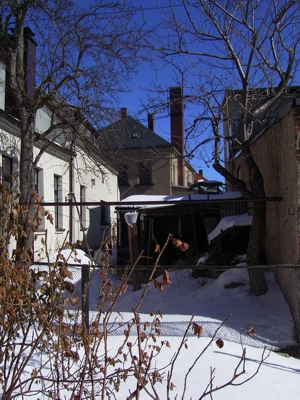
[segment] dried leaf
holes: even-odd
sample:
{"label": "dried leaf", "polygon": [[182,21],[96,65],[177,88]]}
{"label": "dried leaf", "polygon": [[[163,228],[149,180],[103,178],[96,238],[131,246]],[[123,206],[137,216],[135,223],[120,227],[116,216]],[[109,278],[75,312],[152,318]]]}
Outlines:
{"label": "dried leaf", "polygon": [[189,248],[189,247],[188,243],[184,242],[180,245],[180,250],[183,252],[187,251]]}
{"label": "dried leaf", "polygon": [[163,275],[161,283],[163,285],[168,285],[172,283],[171,278],[170,280],[169,274],[167,270],[164,270],[163,273]]}
{"label": "dried leaf", "polygon": [[79,354],[77,352],[70,350],[65,352],[65,356],[72,359],[76,362],[80,361],[79,360]]}
{"label": "dried leaf", "polygon": [[154,280],[154,284],[155,288],[159,289],[159,291],[163,291],[163,285],[159,282],[156,280]]}
{"label": "dried leaf", "polygon": [[144,330],[146,330],[150,325],[150,323],[149,322],[145,322],[144,325]]}
{"label": "dried leaf", "polygon": [[224,343],[222,339],[218,339],[217,341],[216,339],[216,345],[220,348],[222,348],[224,345]]}
{"label": "dried leaf", "polygon": [[256,332],[254,328],[252,326],[247,332],[248,336],[252,337]]}
{"label": "dried leaf", "polygon": [[142,332],[140,335],[141,342],[143,342],[146,338],[147,340],[147,334],[146,336],[145,332]]}
{"label": "dried leaf", "polygon": [[193,326],[194,334],[198,336],[199,339],[202,336],[203,330],[202,326],[197,324],[198,323],[193,323]]}
{"label": "dried leaf", "polygon": [[174,238],[173,237],[172,242],[176,247],[180,247],[182,245],[182,241],[179,239]]}
{"label": "dried leaf", "polygon": [[33,378],[37,376],[37,370],[34,368],[31,373],[31,377]]}
{"label": "dried leaf", "polygon": [[170,390],[172,390],[176,387],[171,381]]}
{"label": "dried leaf", "polygon": [[65,287],[68,292],[73,293],[74,293],[75,287],[75,286],[72,282],[66,281],[65,282]]}
{"label": "dried leaf", "polygon": [[154,252],[156,253],[160,253],[160,245],[158,244],[156,244]]}
{"label": "dried leaf", "polygon": [[51,214],[48,214],[46,219],[49,221],[50,221],[50,222],[53,226],[53,220],[54,222],[53,217]]}

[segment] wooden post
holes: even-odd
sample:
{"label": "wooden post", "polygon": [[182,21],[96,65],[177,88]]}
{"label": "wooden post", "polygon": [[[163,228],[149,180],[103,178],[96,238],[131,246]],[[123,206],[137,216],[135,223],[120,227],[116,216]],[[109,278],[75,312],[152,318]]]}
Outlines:
{"label": "wooden post", "polygon": [[137,224],[135,223],[133,223],[133,229],[132,227],[133,235],[133,249],[134,257],[134,261],[135,263],[138,258],[139,253],[138,251],[138,247]]}
{"label": "wooden post", "polygon": [[130,256],[130,260],[131,266],[133,266],[135,261],[134,253],[133,238],[133,229],[128,225],[127,224],[128,236],[129,248]]}

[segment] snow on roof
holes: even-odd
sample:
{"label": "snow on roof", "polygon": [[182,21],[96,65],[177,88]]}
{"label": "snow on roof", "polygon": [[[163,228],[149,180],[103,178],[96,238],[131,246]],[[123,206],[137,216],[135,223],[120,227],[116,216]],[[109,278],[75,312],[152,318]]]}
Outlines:
{"label": "snow on roof", "polygon": [[208,241],[209,243],[218,236],[222,233],[231,228],[238,226],[250,226],[252,223],[252,218],[253,217],[248,214],[244,214],[242,215],[230,216],[222,218],[219,223],[216,227],[208,236]]}
{"label": "snow on roof", "polygon": [[[153,204],[140,204],[139,206],[139,202],[144,203],[148,201],[151,202],[162,202],[162,204],[156,204],[156,206],[172,205],[176,202],[194,200],[208,200],[208,194],[192,194],[190,195],[181,196],[163,195],[133,195],[126,198],[121,201],[121,203],[124,202],[128,203],[132,202],[132,207],[141,208],[146,208],[153,207]],[[209,200],[220,200],[235,199],[242,198],[242,194],[238,191],[230,191],[219,194],[209,195]],[[128,204],[124,205],[124,206],[128,207]],[[168,202],[171,204],[164,204]]]}

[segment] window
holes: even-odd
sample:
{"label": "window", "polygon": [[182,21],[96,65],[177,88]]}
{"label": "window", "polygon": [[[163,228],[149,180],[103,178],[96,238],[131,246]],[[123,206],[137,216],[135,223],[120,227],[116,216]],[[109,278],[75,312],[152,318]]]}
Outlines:
{"label": "window", "polygon": [[176,169],[174,164],[172,164],[171,167],[171,184],[175,185],[176,183]]}
{"label": "window", "polygon": [[121,186],[127,186],[128,184],[128,166],[126,164],[122,164],[121,167],[121,171],[118,176],[118,185]]}
{"label": "window", "polygon": [[139,184],[142,185],[148,185],[152,184],[151,164],[150,162],[140,162],[139,165]]}
{"label": "window", "polygon": [[2,156],[2,170],[3,174],[4,188],[7,189],[11,189],[12,187],[12,176],[13,166],[13,162],[12,158],[6,157],[7,156]]}
{"label": "window", "polygon": [[34,190],[39,194],[40,194],[39,185],[40,184],[39,177],[40,170],[37,168],[35,168],[34,173]]}
{"label": "window", "polygon": [[[44,198],[43,197],[43,176],[42,169],[36,168],[35,167],[34,174],[34,185],[35,191],[39,196],[40,199]],[[45,230],[45,223],[46,219],[43,217],[38,209],[36,209],[36,214],[41,218],[39,228],[38,226],[38,231]],[[35,201],[38,202],[38,200]]]}
{"label": "window", "polygon": [[[80,204],[80,222],[81,220],[80,228],[84,230],[86,229],[87,222],[86,219],[86,213],[87,207],[84,205]],[[86,187],[82,185],[80,187],[80,203],[85,202],[86,202]]]}
{"label": "window", "polygon": [[[54,202],[57,203],[62,201],[62,180],[61,176],[54,175]],[[63,221],[62,206],[55,204],[55,228],[59,230],[63,230]]]}

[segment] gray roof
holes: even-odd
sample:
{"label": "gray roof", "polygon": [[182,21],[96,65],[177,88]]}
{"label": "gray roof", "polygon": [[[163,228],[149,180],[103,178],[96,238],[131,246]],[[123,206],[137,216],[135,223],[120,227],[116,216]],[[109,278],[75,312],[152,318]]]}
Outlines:
{"label": "gray roof", "polygon": [[132,117],[130,116],[126,116],[102,129],[99,133],[99,139],[101,142],[103,147],[110,150],[140,148],[144,148],[173,147],[171,143],[164,139]]}

